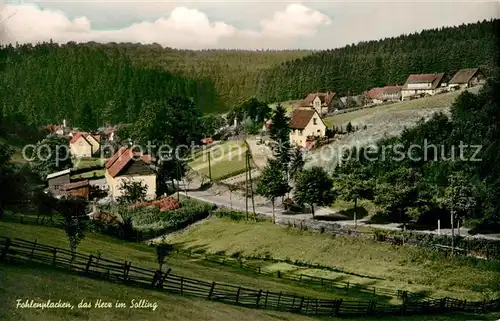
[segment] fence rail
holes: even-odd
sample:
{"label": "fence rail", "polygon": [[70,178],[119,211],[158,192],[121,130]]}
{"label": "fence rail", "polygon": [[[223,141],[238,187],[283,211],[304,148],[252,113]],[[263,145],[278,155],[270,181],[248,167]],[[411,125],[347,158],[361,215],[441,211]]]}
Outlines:
{"label": "fence rail", "polygon": [[172,274],[170,269],[165,272],[146,269],[138,267],[127,261],[122,262],[114,261],[92,255],[85,255],[78,253],[73,253],[67,250],[16,238],[0,237],[0,261],[7,262],[35,262],[43,264],[48,264],[65,269],[75,271],[81,275],[178,294],[203,298],[210,300],[241,306],[282,311],[312,315],[333,316],[359,316],[428,314],[459,311],[466,312],[481,313],[500,310],[500,300],[477,302],[471,302],[447,298],[414,302],[406,302],[400,305],[379,304],[375,301],[331,300],[308,297],[295,294],[280,292],[273,292],[220,283],[203,281]]}

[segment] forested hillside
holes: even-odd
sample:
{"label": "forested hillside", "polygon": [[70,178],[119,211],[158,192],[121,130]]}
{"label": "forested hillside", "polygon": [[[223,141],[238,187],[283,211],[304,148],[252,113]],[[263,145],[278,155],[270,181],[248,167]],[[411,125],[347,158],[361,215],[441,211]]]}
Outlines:
{"label": "forested hillside", "polygon": [[0,71],[0,105],[3,118],[14,118],[29,125],[41,125],[60,122],[65,118],[71,121],[74,125],[94,128],[107,122],[114,123],[135,121],[143,101],[161,99],[177,94],[186,97],[192,97],[200,109],[207,111],[224,110],[210,81],[196,81],[164,71],[141,68],[132,65],[127,57],[118,51],[104,50],[91,46],[78,45],[70,43],[62,46],[46,43],[34,46],[26,45],[15,47],[11,46],[0,48],[0,60],[2,64]]}
{"label": "forested hillside", "polygon": [[409,73],[422,73],[445,72],[450,76],[460,68],[475,67],[482,67],[487,75],[491,73],[497,62],[498,52],[497,44],[499,20],[494,20],[454,27],[426,30],[418,33],[380,40],[365,42],[332,50],[318,52],[300,59],[286,62],[277,67],[262,72],[258,97],[267,101],[282,101],[302,98],[311,91],[324,90],[335,91],[341,95],[360,93],[370,88],[390,84],[403,84]]}
{"label": "forested hillside", "polygon": [[189,78],[212,81],[221,100],[227,108],[231,108],[261,91],[260,74],[265,70],[278,65],[283,62],[310,55],[311,51],[295,50],[278,51],[274,50],[251,51],[243,50],[204,50],[198,51],[163,48],[159,45],[121,44],[99,44],[93,43],[92,45],[113,50],[117,50],[125,54],[138,66],[169,71],[174,73],[183,75]]}

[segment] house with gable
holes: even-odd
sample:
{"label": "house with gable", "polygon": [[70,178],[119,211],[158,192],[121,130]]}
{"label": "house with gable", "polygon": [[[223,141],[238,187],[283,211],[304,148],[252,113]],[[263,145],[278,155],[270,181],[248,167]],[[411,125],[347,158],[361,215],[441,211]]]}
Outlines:
{"label": "house with gable", "polygon": [[314,109],[299,108],[293,110],[290,122],[290,141],[291,145],[301,146],[305,148],[308,146],[308,142],[315,140],[317,137],[321,138],[325,137],[326,133],[326,126],[318,112]]}
{"label": "house with gable", "polygon": [[442,86],[445,74],[443,73],[433,73],[431,74],[410,74],[407,79],[401,91],[401,100],[408,100],[421,95],[434,95],[444,90]]}
{"label": "house with gable", "polygon": [[146,198],[149,200],[156,199],[156,174],[151,167],[152,161],[151,156],[133,152],[131,148],[121,147],[112,157],[108,159],[105,165],[105,178],[109,187],[109,191],[113,199],[115,199],[122,196],[121,186],[125,180],[131,181],[140,182],[147,187],[146,194]]}
{"label": "house with gable", "polygon": [[479,68],[467,68],[465,69],[460,69],[451,79],[448,84],[448,88],[451,90],[462,89],[472,87],[486,83],[486,78],[483,73]]}
{"label": "house with gable", "polygon": [[331,112],[335,111],[335,109],[340,109],[344,108],[344,105],[340,98],[337,96],[335,92],[329,92],[324,93],[318,92],[314,93],[310,93],[301,103],[300,108],[314,108],[317,112],[321,116]]}
{"label": "house with gable", "polygon": [[100,148],[100,137],[97,135],[92,135],[88,133],[82,132],[71,133],[70,145],[71,155],[78,158],[83,157],[91,157],[99,152]]}
{"label": "house with gable", "polygon": [[385,86],[383,87],[379,87],[370,89],[369,91],[365,92],[364,96],[365,98],[365,102],[369,104],[381,104],[385,102],[393,102],[401,100],[401,96],[402,86]]}

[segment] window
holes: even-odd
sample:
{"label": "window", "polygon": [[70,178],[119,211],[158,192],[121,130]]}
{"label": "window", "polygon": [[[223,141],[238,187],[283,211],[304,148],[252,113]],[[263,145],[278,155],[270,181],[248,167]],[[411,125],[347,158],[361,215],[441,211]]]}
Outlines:
{"label": "window", "polygon": [[302,136],[303,134],[303,130],[299,130],[299,136]]}
{"label": "window", "polygon": [[315,118],[313,118],[313,125],[317,125],[317,119]]}

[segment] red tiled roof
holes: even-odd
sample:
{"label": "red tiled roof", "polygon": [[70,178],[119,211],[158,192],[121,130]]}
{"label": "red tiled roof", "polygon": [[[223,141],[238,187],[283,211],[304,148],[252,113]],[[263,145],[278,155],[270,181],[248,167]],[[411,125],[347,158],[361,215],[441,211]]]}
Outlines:
{"label": "red tiled roof", "polygon": [[390,94],[395,94],[401,91],[402,87],[403,86],[387,86],[383,87],[383,93]]}
{"label": "red tiled roof", "polygon": [[70,183],[65,184],[61,186],[63,190],[68,191],[70,190],[79,188],[84,187],[89,185],[89,181],[87,180],[83,180],[81,181]]}
{"label": "red tiled roof", "polygon": [[105,165],[105,168],[109,168],[127,149],[126,147],[121,147],[118,151],[118,152],[114,154],[111,158],[108,159]]}
{"label": "red tiled roof", "polygon": [[329,105],[331,101],[332,101],[336,94],[335,92],[331,92],[323,93],[318,92],[316,93],[311,93],[303,100],[302,105],[303,106],[310,106],[315,98],[318,97],[320,98],[322,104],[324,104]]}
{"label": "red tiled roof", "polygon": [[290,128],[295,129],[304,129],[307,125],[313,116],[316,112],[314,109],[294,109],[292,113],[292,116],[290,122]]}
{"label": "red tiled roof", "polygon": [[381,87],[376,87],[378,88],[373,88],[366,92],[365,95],[367,98],[374,99],[378,99],[383,92],[383,88]]}
{"label": "red tiled roof", "polygon": [[71,139],[70,142],[70,144],[74,144],[75,143],[81,138],[83,138],[85,142],[88,142],[86,143],[90,144],[86,138],[86,133],[75,133]]}
{"label": "red tiled roof", "polygon": [[151,155],[144,155],[139,152],[134,152],[130,149],[122,147],[119,151],[110,158],[106,163],[106,168],[110,176],[114,178],[132,161],[136,160],[138,158],[146,164],[152,164],[152,159]]}

